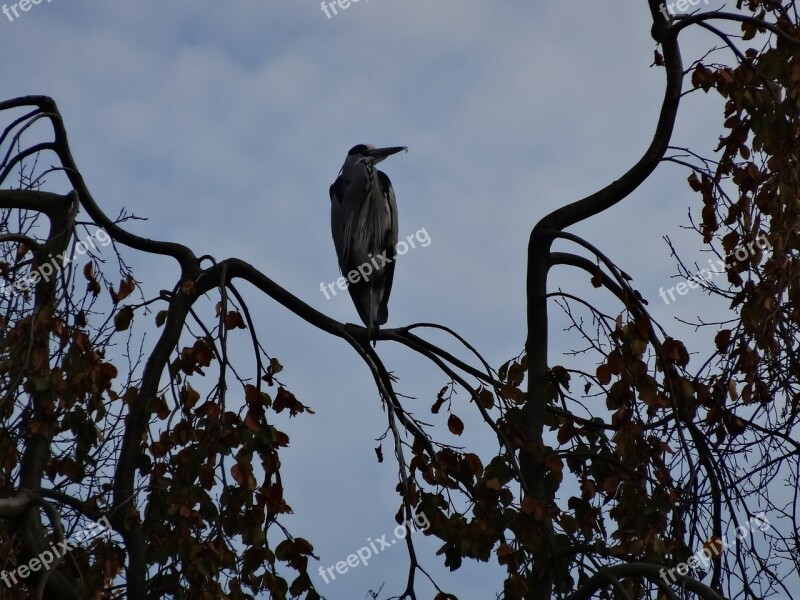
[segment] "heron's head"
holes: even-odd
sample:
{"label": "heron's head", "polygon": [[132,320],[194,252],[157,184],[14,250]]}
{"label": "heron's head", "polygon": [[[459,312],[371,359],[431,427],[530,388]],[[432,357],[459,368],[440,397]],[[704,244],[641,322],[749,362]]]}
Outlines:
{"label": "heron's head", "polygon": [[373,165],[382,161],[386,158],[401,151],[407,151],[407,147],[402,146],[379,148],[369,144],[359,144],[350,149],[343,165],[343,170],[350,166],[354,166],[362,161]]}

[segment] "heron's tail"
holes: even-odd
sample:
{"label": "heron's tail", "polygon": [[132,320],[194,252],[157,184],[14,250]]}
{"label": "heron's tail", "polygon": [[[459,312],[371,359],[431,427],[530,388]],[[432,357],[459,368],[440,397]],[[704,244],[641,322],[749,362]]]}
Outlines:
{"label": "heron's tail", "polygon": [[367,338],[368,344],[371,340],[374,348],[376,345],[377,341],[376,339],[379,334],[380,329],[378,325],[373,325],[372,327],[367,329]]}
{"label": "heron's tail", "polygon": [[370,286],[369,293],[369,304],[368,306],[369,322],[367,326],[367,341],[372,341],[374,348],[376,345],[376,338],[379,332],[379,326],[381,322],[379,319],[379,308],[380,302],[377,291],[374,286]]}
{"label": "heron's tail", "polygon": [[380,308],[382,292],[371,285],[366,285],[362,282],[357,284],[351,284],[348,288],[349,291],[359,315],[367,330],[367,342],[375,340],[379,332],[379,326],[387,321],[384,313],[382,321]]}

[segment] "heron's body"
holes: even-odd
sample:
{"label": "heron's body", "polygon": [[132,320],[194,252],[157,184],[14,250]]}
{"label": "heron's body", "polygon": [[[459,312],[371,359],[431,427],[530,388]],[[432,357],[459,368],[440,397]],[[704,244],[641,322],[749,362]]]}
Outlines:
{"label": "heron's body", "polygon": [[374,166],[388,156],[403,149],[399,147],[380,149],[361,144],[351,149],[346,158],[339,176],[330,188],[332,234],[341,272],[345,278],[350,278],[348,290],[360,317],[367,328],[369,340],[373,338],[379,327],[388,321],[388,300],[391,291],[398,234],[398,220],[395,196],[389,177]]}

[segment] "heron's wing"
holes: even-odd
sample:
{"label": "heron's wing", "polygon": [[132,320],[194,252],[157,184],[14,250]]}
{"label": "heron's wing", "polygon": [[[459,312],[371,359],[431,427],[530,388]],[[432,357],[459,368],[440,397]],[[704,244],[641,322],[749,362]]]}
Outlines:
{"label": "heron's wing", "polygon": [[389,208],[390,216],[390,220],[388,236],[385,242],[391,245],[391,248],[385,248],[387,251],[387,256],[391,255],[394,259],[398,238],[398,214],[396,200],[392,185],[387,175],[381,171],[377,171],[379,181],[380,189],[386,200]]}
{"label": "heron's wing", "polygon": [[[346,250],[349,243],[347,228],[347,219],[345,203],[345,196],[348,189],[341,175],[330,187],[331,209],[331,229],[339,267],[342,275],[346,275],[352,269],[348,262],[351,258]],[[370,322],[369,308],[370,304],[370,286],[350,284],[347,288],[356,309],[363,323],[368,326]]]}
{"label": "heron's wing", "polygon": [[338,263],[342,272],[344,272],[344,225],[345,221],[343,213],[343,204],[345,189],[344,180],[339,176],[330,187],[329,191],[331,202],[331,224],[332,236],[337,256]]}
{"label": "heron's wing", "polygon": [[386,252],[385,256],[392,260],[385,265],[383,281],[383,292],[377,315],[377,324],[382,325],[388,321],[388,302],[392,286],[395,264],[398,235],[398,214],[395,195],[389,178],[382,172],[378,170],[379,185],[387,202],[390,214],[390,226],[385,235],[382,249]]}

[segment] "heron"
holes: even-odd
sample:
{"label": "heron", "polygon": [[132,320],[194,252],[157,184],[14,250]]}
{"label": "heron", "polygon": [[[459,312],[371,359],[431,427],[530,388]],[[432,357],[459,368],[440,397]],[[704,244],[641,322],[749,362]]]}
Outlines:
{"label": "heron", "polygon": [[374,340],[380,325],[384,325],[388,318],[388,303],[393,279],[398,238],[398,216],[394,190],[388,176],[374,167],[386,158],[408,148],[401,146],[380,148],[367,144],[358,144],[349,150],[337,179],[330,187],[332,236],[341,273],[349,281],[348,290],[361,320],[367,328],[367,341]]}

